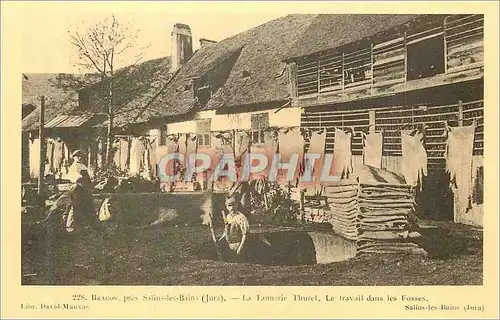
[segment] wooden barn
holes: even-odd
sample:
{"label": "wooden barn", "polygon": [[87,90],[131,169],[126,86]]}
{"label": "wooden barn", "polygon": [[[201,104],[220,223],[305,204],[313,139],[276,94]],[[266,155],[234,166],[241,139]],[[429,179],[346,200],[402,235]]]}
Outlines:
{"label": "wooden barn", "polygon": [[[427,176],[421,183],[418,203],[421,216],[434,219],[444,219],[467,224],[482,225],[483,162],[484,142],[483,129],[484,43],[484,16],[478,15],[348,15],[319,15],[302,38],[293,47],[287,59],[291,82],[292,106],[303,108],[300,125],[305,128],[327,128],[326,153],[332,153],[335,145],[335,128],[352,128],[354,133],[352,140],[353,168],[363,164],[363,134],[382,133],[383,137],[381,167],[401,174],[406,164],[403,160],[401,131],[416,129],[424,131],[423,144],[427,153]],[[447,160],[448,128],[469,126],[473,124],[476,128],[470,148],[470,164],[465,163],[460,169],[471,190],[465,197],[460,188],[450,187],[450,176],[448,172],[454,161]],[[468,148],[464,144],[463,155],[467,158]]]}

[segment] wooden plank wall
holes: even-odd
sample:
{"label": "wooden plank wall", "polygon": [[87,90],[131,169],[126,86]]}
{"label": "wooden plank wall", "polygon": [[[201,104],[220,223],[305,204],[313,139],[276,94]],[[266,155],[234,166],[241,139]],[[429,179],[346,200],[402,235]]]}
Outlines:
{"label": "wooden plank wall", "polygon": [[[447,105],[428,106],[426,109],[417,107],[406,108],[398,107],[392,109],[380,110],[376,110],[376,131],[384,131],[384,156],[401,156],[401,142],[400,131],[403,129],[414,129],[425,126],[426,137],[425,142],[428,155],[429,168],[445,169],[444,155],[446,144],[445,121],[451,126],[456,126],[460,123],[464,125],[470,125],[473,119],[477,119],[477,125],[475,139],[474,154],[479,155],[483,154],[484,141],[483,134],[483,100]],[[463,119],[460,119],[460,113],[463,113]]]}
{"label": "wooden plank wall", "polygon": [[444,22],[446,50],[446,67],[447,73],[454,73],[472,69],[482,67],[484,63],[484,15],[455,15],[446,18]]}
{"label": "wooden plank wall", "polygon": [[[301,58],[297,62],[297,97],[323,94],[327,95],[332,101],[353,99],[373,95],[397,92],[428,85],[435,85],[436,80],[444,84],[480,74],[484,64],[484,15],[452,15],[413,26],[405,30],[395,30],[389,35],[382,39],[367,40],[355,47],[345,47]],[[444,37],[443,41],[445,56],[445,73],[422,79],[407,81],[406,59],[407,46],[437,36]]]}
{"label": "wooden plank wall", "polygon": [[394,39],[380,43],[374,43],[373,48],[373,94],[381,91],[385,91],[388,87],[397,85],[405,82],[406,73],[405,56],[406,53],[404,33],[394,34]]}
{"label": "wooden plank wall", "polygon": [[343,87],[343,76],[342,72],[343,68],[343,57],[341,53],[333,52],[321,54],[319,61],[319,77],[320,81],[319,88],[319,92],[329,92],[342,91]]}
{"label": "wooden plank wall", "polygon": [[[384,138],[383,143],[383,160],[382,167],[391,171],[400,172],[401,148],[401,130],[410,130],[425,126],[426,130],[425,146],[428,154],[428,163],[429,169],[445,170],[444,154],[446,146],[445,122],[451,126],[470,125],[474,119],[477,123],[474,146],[474,155],[483,155],[484,149],[483,119],[484,113],[483,99],[447,105],[430,105],[425,108],[414,106],[399,106],[379,108],[370,108],[351,110],[334,110],[315,112],[306,111],[302,114],[301,127],[314,129],[327,128],[327,138],[325,153],[333,153],[335,128],[353,128],[357,134],[353,137],[352,146],[353,156],[361,156],[363,148],[361,132],[368,133],[370,125],[374,125],[376,133],[383,131]],[[370,121],[370,112],[375,112],[374,123]],[[353,161],[359,164],[362,158]]]}
{"label": "wooden plank wall", "polygon": [[297,61],[297,92],[299,96],[304,94],[317,93],[318,91],[318,59],[316,56],[312,56],[301,59]]}
{"label": "wooden plank wall", "polygon": [[[362,151],[363,147],[360,132],[368,132],[369,122],[369,113],[367,109],[362,110],[333,111],[315,112],[306,112],[302,114],[301,121],[301,127],[313,129],[326,128],[327,132],[325,153],[333,153],[333,150],[335,138],[335,128],[345,129],[346,128],[353,128],[356,133],[352,140],[352,149],[353,155],[362,155]],[[308,148],[308,144],[306,142],[306,148]]]}

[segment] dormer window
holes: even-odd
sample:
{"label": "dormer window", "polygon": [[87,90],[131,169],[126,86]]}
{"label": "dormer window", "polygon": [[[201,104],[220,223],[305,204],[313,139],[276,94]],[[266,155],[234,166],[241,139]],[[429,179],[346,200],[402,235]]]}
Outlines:
{"label": "dormer window", "polygon": [[198,88],[197,93],[198,103],[199,101],[200,105],[204,106],[207,104],[211,97],[211,89],[209,85],[205,86],[200,88]]}
{"label": "dormer window", "polygon": [[90,108],[90,95],[88,90],[83,90],[81,91],[80,91],[78,96],[79,100],[79,110],[83,112],[86,111],[88,111]]}

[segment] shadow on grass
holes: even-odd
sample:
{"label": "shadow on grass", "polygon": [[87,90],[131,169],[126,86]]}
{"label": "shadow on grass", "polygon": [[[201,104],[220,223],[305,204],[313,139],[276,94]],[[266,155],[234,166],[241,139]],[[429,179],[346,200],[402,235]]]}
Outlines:
{"label": "shadow on grass", "polygon": [[419,231],[423,236],[421,240],[417,241],[419,245],[425,249],[428,253],[428,258],[431,259],[446,260],[454,257],[458,255],[472,255],[482,250],[482,236],[479,235],[480,231],[470,232],[460,232],[460,227],[449,228],[445,223],[444,226],[431,226],[421,227]]}
{"label": "shadow on grass", "polygon": [[[241,256],[236,257],[229,249],[224,239],[217,244],[221,250],[224,261],[241,262],[254,263],[264,265],[288,266],[307,265],[312,265],[316,263],[316,253],[314,244],[309,234],[305,232],[288,231],[261,233],[250,234],[244,251]],[[213,241],[208,240],[203,243],[196,252],[196,256],[200,259],[205,260],[219,260]]]}

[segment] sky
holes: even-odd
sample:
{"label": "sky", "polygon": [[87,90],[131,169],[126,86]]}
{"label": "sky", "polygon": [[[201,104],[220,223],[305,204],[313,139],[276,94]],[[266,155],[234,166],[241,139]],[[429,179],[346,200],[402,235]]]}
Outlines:
{"label": "sky", "polygon": [[[382,3],[374,1],[310,1],[306,2],[292,1],[288,2],[240,1],[198,2],[122,1],[94,2],[76,1],[72,2],[62,1],[42,2],[2,1],[2,22],[3,32],[7,31],[9,36],[5,41],[14,56],[19,59],[22,73],[77,73],[79,69],[73,65],[77,62],[74,47],[69,42],[68,30],[83,24],[90,25],[114,14],[119,21],[139,30],[138,35],[137,47],[150,46],[144,53],[143,61],[170,55],[170,34],[175,23],[182,23],[190,25],[192,31],[194,50],[199,46],[199,37],[219,41],[266,22],[293,13],[420,13],[432,10],[446,12],[451,9],[436,2],[419,3],[411,2],[398,2]],[[131,63],[137,52],[130,52],[130,58],[123,59]],[[453,7],[461,7],[456,2]]]}
{"label": "sky", "polygon": [[[204,3],[191,4],[187,3],[145,3],[141,6],[131,3],[97,3],[91,4],[54,2],[50,4],[42,4],[32,3],[22,8],[23,21],[28,22],[20,24],[20,32],[22,44],[22,69],[24,73],[74,73],[79,72],[79,68],[74,65],[77,60],[74,47],[70,44],[68,30],[74,30],[76,26],[90,25],[114,14],[118,21],[128,24],[132,28],[138,30],[136,44],[138,48],[149,46],[144,53],[143,61],[160,57],[169,56],[171,51],[171,32],[174,24],[178,22],[187,24],[191,27],[194,49],[199,48],[199,37],[219,41],[236,34],[271,20],[288,14],[287,10],[279,10],[282,12],[262,11],[248,13],[244,6],[216,7],[212,4]],[[137,51],[131,50],[125,58],[123,64],[131,64]]]}

